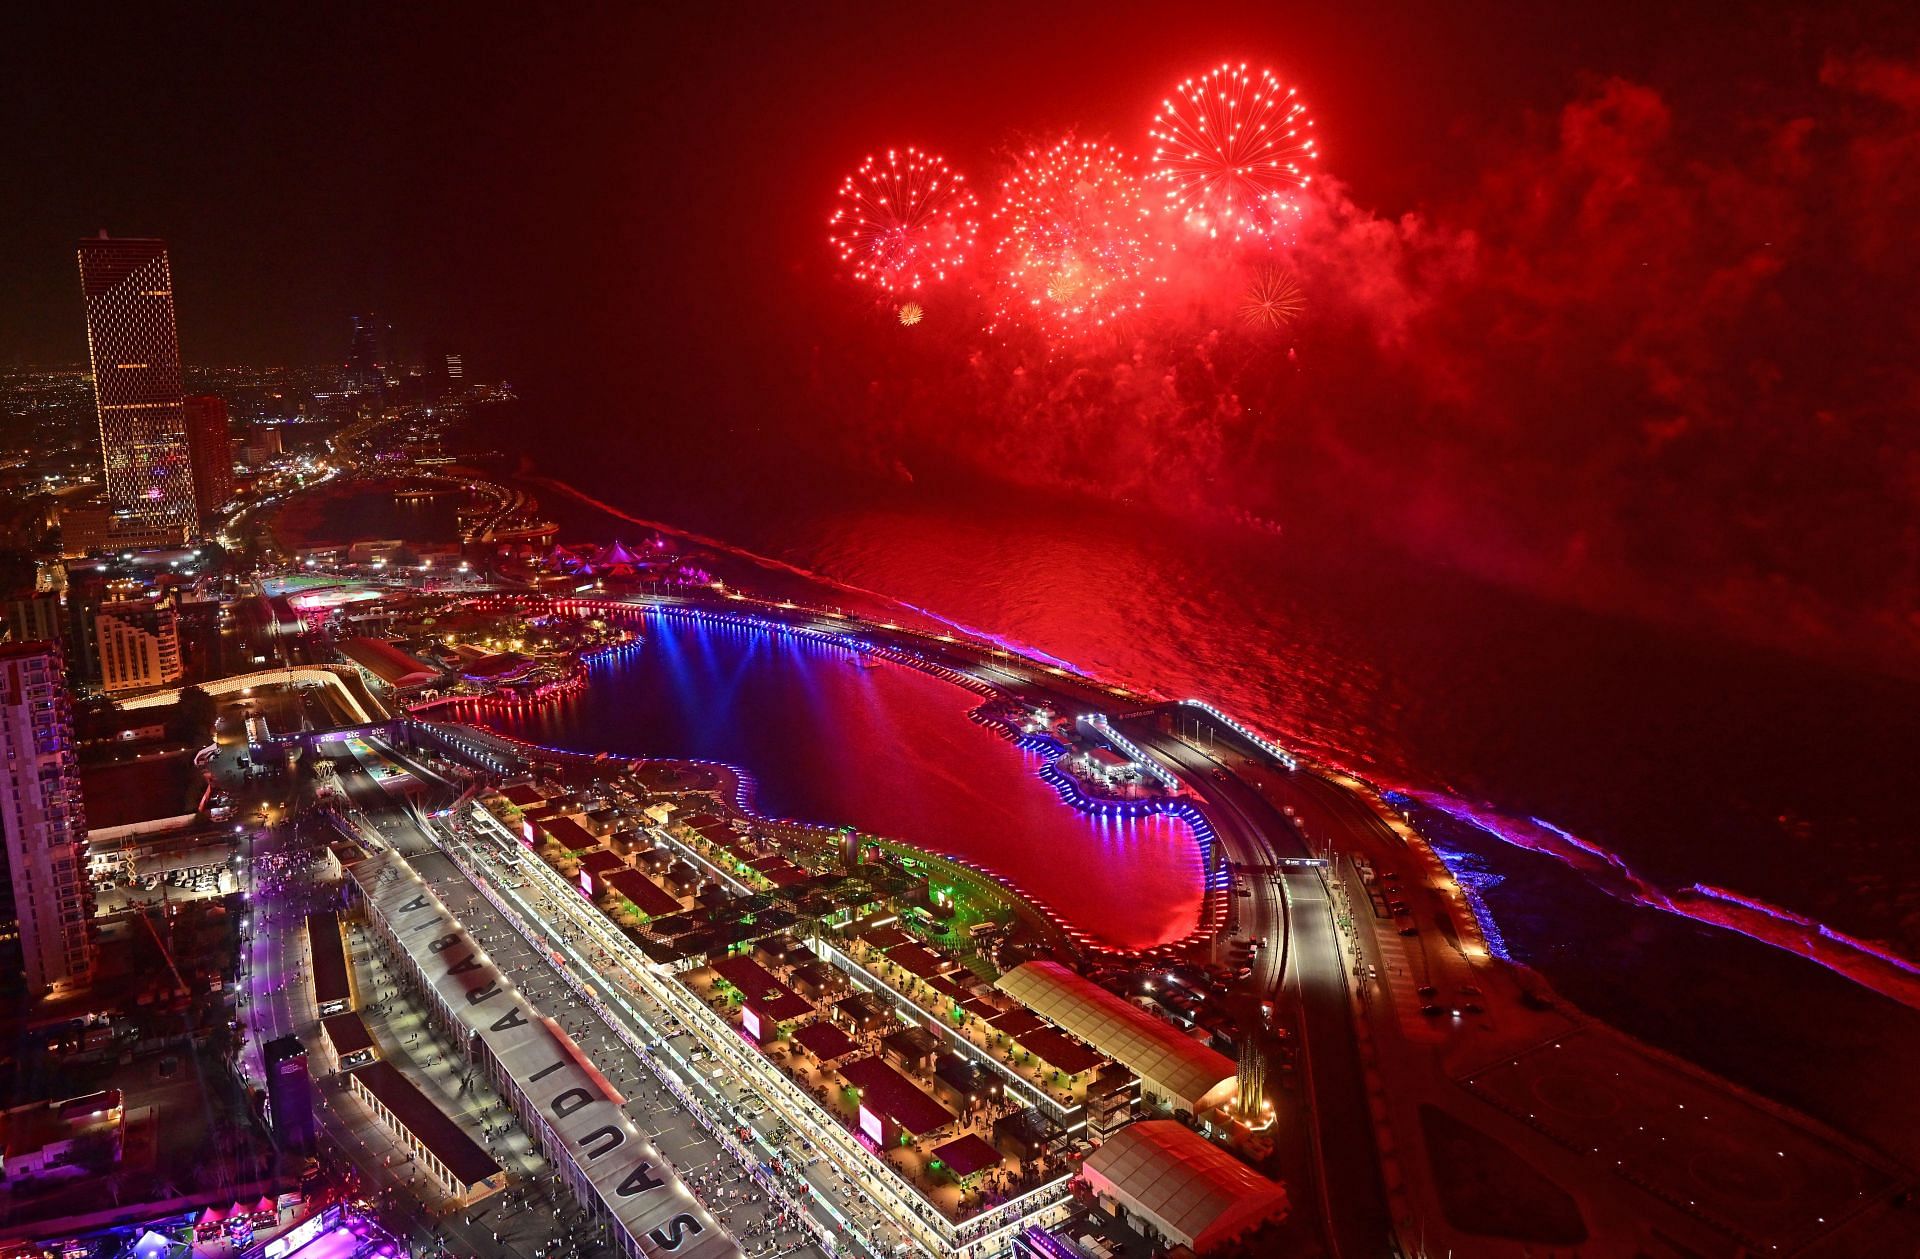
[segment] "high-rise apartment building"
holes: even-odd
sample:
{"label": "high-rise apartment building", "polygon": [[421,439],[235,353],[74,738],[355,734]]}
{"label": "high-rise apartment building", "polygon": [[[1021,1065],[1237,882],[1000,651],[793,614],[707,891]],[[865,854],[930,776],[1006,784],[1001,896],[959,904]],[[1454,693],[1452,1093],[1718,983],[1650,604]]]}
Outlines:
{"label": "high-rise apartment building", "polygon": [[460,399],[465,396],[467,386],[463,356],[436,345],[427,350],[422,367],[422,375],[426,386],[427,400],[431,402]]}
{"label": "high-rise apartment building", "polygon": [[100,676],[97,649],[96,616],[101,606],[120,597],[109,590],[109,582],[106,573],[92,567],[77,567],[68,573],[66,597],[66,631],[64,641],[70,685],[79,687],[97,682]]}
{"label": "high-rise apartment building", "polygon": [[34,994],[87,983],[91,973],[91,894],[84,856],[86,827],[61,650],[55,641],[0,644],[0,823],[4,828],[5,879],[0,885],[0,984],[23,981]]}
{"label": "high-rise apartment building", "polygon": [[65,617],[60,593],[50,590],[40,591],[19,591],[4,600],[4,637],[13,642],[62,639],[65,632]]}
{"label": "high-rise apartment building", "polygon": [[197,514],[205,522],[234,497],[233,446],[226,402],[216,394],[186,396],[183,403]]}
{"label": "high-rise apartment building", "polygon": [[175,610],[169,606],[138,600],[125,600],[103,604],[95,615],[96,647],[102,687],[108,694],[166,686],[179,682],[183,675]]}
{"label": "high-rise apartment building", "polygon": [[261,467],[284,454],[284,444],[280,426],[256,424],[249,431],[241,453],[244,462],[251,468]]}
{"label": "high-rise apartment building", "polygon": [[193,484],[185,430],[180,364],[170,266],[165,244],[160,240],[111,238],[105,235],[81,241],[78,251],[108,502],[116,516],[136,525],[178,529],[183,538],[194,524]]}

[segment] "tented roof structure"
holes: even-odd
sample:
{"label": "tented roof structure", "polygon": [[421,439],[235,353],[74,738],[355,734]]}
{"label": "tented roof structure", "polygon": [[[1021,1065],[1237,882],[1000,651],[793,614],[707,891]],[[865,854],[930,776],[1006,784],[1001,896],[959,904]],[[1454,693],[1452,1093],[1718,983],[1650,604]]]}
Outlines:
{"label": "tented roof structure", "polygon": [[1166,1096],[1176,1107],[1194,1112],[1227,1102],[1235,1094],[1237,1067],[1226,1057],[1186,1036],[1178,1029],[1054,961],[1026,962],[1001,977],[996,986],[1041,1016],[1138,1075],[1149,1092]]}
{"label": "tented roof structure", "polygon": [[595,556],[594,567],[601,568],[623,565],[631,566],[643,563],[642,558],[624,546],[622,542],[616,539],[611,545],[604,548]]}
{"label": "tented roof structure", "polygon": [[[513,978],[501,971],[454,913],[436,895],[404,856],[391,850],[359,863],[349,872],[382,936],[398,945],[439,1006],[452,1014],[497,1066],[501,1086],[538,1113],[553,1135],[547,1142],[548,1158],[573,1165],[568,1178],[591,1186],[617,1227],[616,1248],[629,1255],[662,1254],[646,1240],[678,1218],[700,1225],[688,1229],[674,1259],[741,1259],[741,1248],[684,1183],[666,1159],[624,1111],[618,1096],[589,1056],[515,987]],[[445,862],[443,855],[431,854],[422,860]]]}
{"label": "tented roof structure", "polygon": [[1147,1120],[1128,1125],[1091,1154],[1083,1164],[1083,1174],[1098,1194],[1120,1201],[1135,1215],[1146,1217],[1165,1236],[1201,1254],[1287,1212],[1286,1190],[1186,1127],[1172,1120]]}
{"label": "tented roof structure", "polygon": [[392,643],[382,639],[361,636],[346,639],[339,644],[339,651],[349,660],[367,670],[388,686],[406,688],[433,681],[440,674],[437,669],[410,655]]}

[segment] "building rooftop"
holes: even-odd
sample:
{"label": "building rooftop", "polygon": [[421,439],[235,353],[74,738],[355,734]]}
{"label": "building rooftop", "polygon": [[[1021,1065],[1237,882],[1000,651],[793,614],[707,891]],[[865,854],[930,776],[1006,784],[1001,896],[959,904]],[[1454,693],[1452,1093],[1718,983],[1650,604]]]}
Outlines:
{"label": "building rooftop", "polygon": [[739,990],[758,1012],[778,1022],[800,1017],[813,1011],[813,1006],[752,959],[743,955],[716,960],[711,966],[715,973]]}
{"label": "building rooftop", "polygon": [[954,1114],[909,1079],[879,1058],[869,1057],[840,1067],[840,1072],[861,1094],[860,1104],[865,1110],[889,1120],[905,1131],[917,1136],[932,1132],[954,1121]]}
{"label": "building rooftop", "polygon": [[824,1020],[817,1020],[793,1032],[792,1039],[823,1062],[830,1062],[845,1056],[859,1047],[857,1042],[838,1026]]}
{"label": "building rooftop", "polygon": [[883,1046],[888,1051],[910,1059],[929,1056],[940,1047],[941,1041],[930,1031],[923,1027],[909,1026],[883,1037]]}
{"label": "building rooftop", "polygon": [[321,1024],[337,1055],[343,1058],[353,1053],[375,1048],[375,1042],[360,1013],[348,1011],[321,1019]]}
{"label": "building rooftop", "polygon": [[351,999],[351,985],[347,967],[347,953],[337,914],[329,909],[310,913],[307,920],[309,946],[312,960],[312,977],[316,1003],[322,1007],[334,1002],[343,1002]]}
{"label": "building rooftop", "polygon": [[1044,1026],[1043,1020],[1028,1009],[1015,1009],[994,1014],[989,1017],[988,1021],[996,1030],[1016,1040]]}
{"label": "building rooftop", "polygon": [[607,876],[607,885],[629,901],[650,918],[676,914],[681,908],[679,900],[663,889],[644,874],[632,869],[624,869]]}
{"label": "building rooftop", "polygon": [[502,788],[499,794],[516,807],[524,809],[541,803],[546,799],[546,793],[533,783],[515,783]]}
{"label": "building rooftop", "polygon": [[463,1129],[388,1061],[377,1060],[357,1069],[353,1076],[443,1164],[461,1185],[473,1185],[501,1171],[497,1163]]}
{"label": "building rooftop", "polygon": [[601,840],[570,815],[553,815],[539,819],[535,824],[537,828],[570,852],[578,853],[601,847]]}
{"label": "building rooftop", "polygon": [[362,636],[346,639],[339,644],[339,651],[352,662],[366,669],[389,686],[403,688],[424,684],[438,676],[439,671],[386,640]]}
{"label": "building rooftop", "polygon": [[[1041,1016],[1147,1080],[1196,1105],[1203,1099],[1224,1100],[1236,1079],[1236,1065],[1216,1051],[1194,1041],[1178,1029],[1054,961],[1026,962],[1001,977],[996,986]],[[1013,1033],[998,1019],[993,1024],[1025,1045],[1031,1033]]]}
{"label": "building rooftop", "polygon": [[602,848],[586,852],[580,856],[580,868],[584,872],[596,875],[605,875],[620,870],[628,868],[626,862],[615,853]]}
{"label": "building rooftop", "polygon": [[1185,1126],[1170,1120],[1150,1120],[1130,1124],[1087,1157],[1082,1172],[1096,1190],[1125,1202],[1131,1211],[1145,1216],[1163,1233],[1201,1253],[1287,1212],[1287,1191]]}
{"label": "building rooftop", "polygon": [[1003,1160],[999,1151],[989,1142],[977,1135],[970,1133],[955,1140],[944,1143],[933,1150],[931,1154],[957,1178],[963,1180],[979,1172],[997,1167]]}
{"label": "building rooftop", "polygon": [[1044,1062],[1070,1076],[1079,1075],[1106,1061],[1105,1057],[1074,1038],[1050,1027],[1042,1027],[1016,1038],[1018,1044]]}
{"label": "building rooftop", "polygon": [[924,979],[932,977],[952,967],[953,963],[941,954],[917,943],[894,948],[887,953],[888,959],[915,975]]}

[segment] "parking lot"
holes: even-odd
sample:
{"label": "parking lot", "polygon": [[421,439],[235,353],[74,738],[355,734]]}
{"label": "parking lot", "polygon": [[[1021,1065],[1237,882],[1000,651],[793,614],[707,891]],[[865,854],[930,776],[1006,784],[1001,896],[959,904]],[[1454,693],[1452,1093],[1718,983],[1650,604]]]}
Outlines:
{"label": "parking lot", "polygon": [[221,897],[239,890],[236,854],[230,833],[214,838],[211,842],[167,855],[94,862],[94,885],[99,913],[112,914],[138,905]]}
{"label": "parking lot", "polygon": [[1469,1088],[1528,1124],[1610,1165],[1615,1173],[1762,1252],[1792,1253],[1817,1239],[1893,1185],[1886,1173],[1855,1152],[1839,1147],[1781,1112],[1741,1097],[1712,1078],[1683,1065],[1632,1052],[1618,1039],[1582,1029],[1480,1072],[1465,1081]]}

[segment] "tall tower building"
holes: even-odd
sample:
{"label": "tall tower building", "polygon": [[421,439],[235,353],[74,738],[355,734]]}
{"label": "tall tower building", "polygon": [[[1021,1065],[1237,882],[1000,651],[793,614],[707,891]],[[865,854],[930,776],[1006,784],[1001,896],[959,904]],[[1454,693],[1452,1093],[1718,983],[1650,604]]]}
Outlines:
{"label": "tall tower building", "polygon": [[78,252],[108,500],[117,517],[136,528],[178,530],[183,538],[195,521],[195,506],[183,408],[181,374],[170,267],[165,244],[159,240],[110,238],[105,235],[80,241]]}
{"label": "tall tower building", "polygon": [[267,1069],[267,1109],[276,1142],[283,1151],[310,1152],[315,1148],[318,1133],[311,1071],[302,1042],[295,1036],[287,1035],[268,1042],[262,1047]]}
{"label": "tall tower building", "polygon": [[233,497],[233,445],[225,400],[217,395],[206,394],[185,397],[183,405],[198,519],[205,521]]}
{"label": "tall tower building", "polygon": [[83,986],[91,977],[92,951],[88,926],[93,904],[84,859],[86,825],[61,653],[55,641],[0,644],[0,824],[4,829],[4,883],[0,885],[0,984],[23,978],[28,989],[37,995],[64,986]]}
{"label": "tall tower building", "polygon": [[457,400],[465,397],[467,387],[463,356],[437,344],[429,347],[425,353],[422,374],[426,384],[429,401]]}
{"label": "tall tower building", "polygon": [[351,383],[359,388],[379,390],[386,384],[391,327],[376,314],[352,316],[352,330],[346,367]]}

